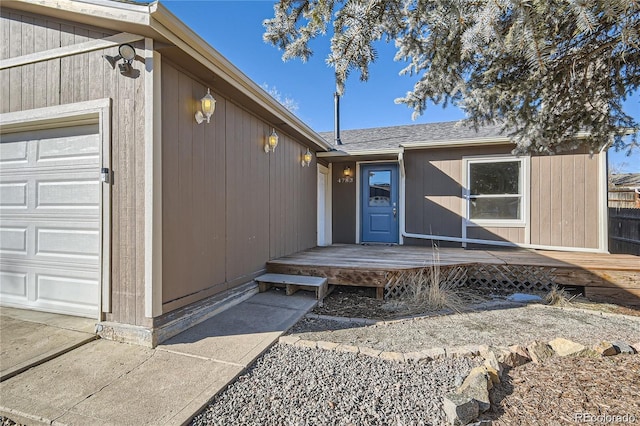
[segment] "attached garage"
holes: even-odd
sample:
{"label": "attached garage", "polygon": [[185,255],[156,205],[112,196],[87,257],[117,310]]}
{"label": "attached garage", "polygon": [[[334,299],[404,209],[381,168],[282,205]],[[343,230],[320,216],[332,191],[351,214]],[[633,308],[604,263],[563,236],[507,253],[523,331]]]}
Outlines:
{"label": "attached garage", "polygon": [[100,314],[102,271],[102,198],[101,171],[103,144],[100,129],[99,114],[95,113],[78,119],[23,122],[19,128],[12,129],[3,121],[0,150],[0,296],[3,305],[94,318],[98,319]]}

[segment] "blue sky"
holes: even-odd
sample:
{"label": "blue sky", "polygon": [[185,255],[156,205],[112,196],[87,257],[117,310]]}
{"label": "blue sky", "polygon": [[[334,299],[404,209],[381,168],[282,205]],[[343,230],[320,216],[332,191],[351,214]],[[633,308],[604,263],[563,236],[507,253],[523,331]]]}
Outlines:
{"label": "blue sky", "polygon": [[[316,131],[331,131],[333,127],[333,111],[335,86],[332,69],[326,65],[325,60],[329,52],[329,37],[316,39],[311,45],[315,53],[307,63],[297,60],[283,62],[281,58],[282,51],[262,41],[263,20],[273,16],[273,0],[251,1],[206,1],[162,0],[163,4],[256,83],[274,88],[284,97],[292,98],[297,105],[296,114]],[[395,49],[393,43],[379,42],[378,47],[378,58],[371,68],[368,82],[360,82],[358,73],[353,73],[348,80],[345,93],[341,100],[341,129],[350,129],[401,125],[456,120],[463,118],[465,113],[454,107],[429,106],[424,114],[415,121],[411,119],[412,110],[405,106],[395,104],[394,99],[402,96],[412,88],[415,79],[397,75],[404,65],[393,60]],[[625,172],[640,172],[640,150],[636,150],[631,157],[610,150],[610,163],[626,163]],[[640,120],[640,94],[627,101],[627,111]]]}

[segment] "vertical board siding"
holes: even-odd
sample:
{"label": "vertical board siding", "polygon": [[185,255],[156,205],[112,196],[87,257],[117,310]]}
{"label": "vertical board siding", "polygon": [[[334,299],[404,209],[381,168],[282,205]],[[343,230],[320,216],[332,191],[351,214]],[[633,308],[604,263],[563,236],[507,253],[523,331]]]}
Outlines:
{"label": "vertical board siding", "polygon": [[531,243],[541,245],[598,248],[598,154],[591,157],[584,149],[568,153],[551,156],[533,156],[531,160]]}
{"label": "vertical board siding", "polygon": [[[334,163],[332,169],[332,237],[333,243],[355,244],[356,226],[356,178],[355,180],[356,167],[355,162],[342,162],[340,163]],[[351,168],[353,180],[351,183],[338,183],[339,179],[344,177],[344,168],[348,166]]]}
{"label": "vertical board siding", "polygon": [[[490,147],[417,150],[406,150],[405,155],[406,183],[406,230],[410,233],[461,237],[463,216],[462,204],[463,178],[463,156],[496,155],[509,154],[511,147],[503,147]],[[468,237],[524,243],[524,229],[504,227],[468,227]],[[425,240],[405,239],[407,245],[428,245],[432,243]],[[457,243],[443,243],[443,245],[460,245]]]}
{"label": "vertical board siding", "polygon": [[[141,325],[149,323],[144,317],[144,147],[144,63],[135,60],[133,67],[141,72],[137,78],[127,77],[112,69],[102,55],[117,55],[117,47],[101,51],[94,51],[1,70],[2,98],[0,108],[1,113],[107,98],[112,98],[111,123],[111,164],[114,174],[111,207],[112,230],[111,274],[112,308],[106,320]],[[112,35],[112,31],[68,23],[45,17],[13,12],[5,8],[0,11],[0,51],[3,59],[75,44]],[[140,50],[144,46],[139,42],[134,46]]]}
{"label": "vertical board siding", "polygon": [[269,124],[215,92],[216,109],[210,123],[196,124],[194,117],[199,100],[208,88],[165,59],[162,66],[163,196],[163,287],[162,298],[165,312],[244,283],[263,270],[268,260],[316,246],[316,189],[315,160],[310,167],[301,168],[300,159],[305,148],[278,129],[279,145],[274,153],[266,154],[262,148],[272,129]]}

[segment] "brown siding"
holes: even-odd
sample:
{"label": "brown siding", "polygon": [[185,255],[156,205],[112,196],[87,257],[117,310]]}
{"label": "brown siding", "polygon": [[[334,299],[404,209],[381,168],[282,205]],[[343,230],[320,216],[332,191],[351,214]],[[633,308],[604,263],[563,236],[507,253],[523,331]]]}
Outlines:
{"label": "brown siding", "polygon": [[576,152],[552,156],[533,156],[531,161],[531,244],[598,248],[598,154],[591,157],[584,149]]}
{"label": "brown siding", "polygon": [[[409,233],[438,235],[456,237],[462,237],[462,178],[463,156],[508,154],[511,149],[508,145],[498,147],[458,148],[420,150],[405,150],[406,190],[406,229]],[[488,227],[468,228],[468,237],[495,240],[505,240],[524,243],[524,228]],[[432,244],[428,240],[405,239],[405,244]],[[459,245],[459,243],[443,243],[443,245]]]}
{"label": "brown siding", "polygon": [[[1,91],[0,112],[4,113],[105,98],[113,99],[111,127],[112,165],[114,180],[112,195],[112,259],[111,264],[112,312],[107,315],[107,320],[133,324],[144,325],[148,323],[144,316],[144,147],[144,63],[134,61],[134,67],[142,72],[138,78],[125,77],[111,67],[102,55],[117,55],[117,47],[105,50],[90,52],[7,69],[0,71]],[[111,35],[109,30],[88,27],[16,12],[4,8],[0,13],[0,54],[2,59],[74,44]],[[144,42],[138,42],[135,49],[144,49]]]}
{"label": "brown siding", "polygon": [[[591,157],[585,150],[560,155],[550,156],[532,156],[531,161],[530,184],[530,244],[560,246],[598,248],[598,195],[598,155]],[[509,154],[511,147],[458,148],[405,151],[407,212],[406,219],[406,230],[411,233],[460,237],[462,221],[462,156]],[[522,243],[526,241],[525,228],[491,227],[468,227],[467,236],[471,238],[508,241]],[[427,244],[428,242],[407,239],[405,244]]]}
{"label": "brown siding", "polygon": [[162,67],[163,181],[163,311],[168,311],[248,281],[265,268],[265,261],[316,246],[316,184],[315,161],[308,167],[300,167],[301,156],[306,149],[278,128],[279,144],[274,154],[262,151],[266,136],[272,131],[269,124],[215,92],[216,108],[210,124],[196,125],[194,118],[198,100],[206,91],[206,87],[177,66],[165,60]]}
{"label": "brown siding", "polygon": [[[332,174],[332,239],[333,243],[355,244],[356,231],[356,182],[355,175],[356,167],[355,162],[333,163]],[[354,179],[352,183],[338,183],[338,179],[342,178],[344,169],[347,165],[351,168]]]}

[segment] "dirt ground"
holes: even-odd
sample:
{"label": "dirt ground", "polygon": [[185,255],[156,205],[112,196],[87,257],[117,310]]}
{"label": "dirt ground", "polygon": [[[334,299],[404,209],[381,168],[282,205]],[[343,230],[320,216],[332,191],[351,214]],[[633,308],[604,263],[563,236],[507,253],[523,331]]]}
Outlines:
{"label": "dirt ground", "polygon": [[[441,312],[427,312],[422,309],[409,307],[401,302],[380,300],[375,299],[375,289],[364,287],[335,286],[325,299],[323,305],[315,308],[312,313],[322,315],[355,318],[364,318],[383,321],[394,320],[417,315],[439,315]],[[575,308],[588,309],[608,313],[615,313],[633,316],[640,316],[640,310],[628,307],[611,304],[593,302],[583,297],[579,296],[572,299],[570,306]],[[493,300],[506,298],[509,293],[496,294],[495,292],[484,291],[476,293],[475,302],[480,305]],[[474,310],[472,306],[467,306],[466,313]],[[544,298],[544,293],[537,294]]]}
{"label": "dirt ground", "polygon": [[530,363],[512,370],[505,375],[502,382],[491,391],[492,409],[480,418],[492,420],[494,425],[573,425],[582,423],[597,424],[640,424],[640,355],[619,355],[614,357],[592,358],[551,358],[541,365]]}

